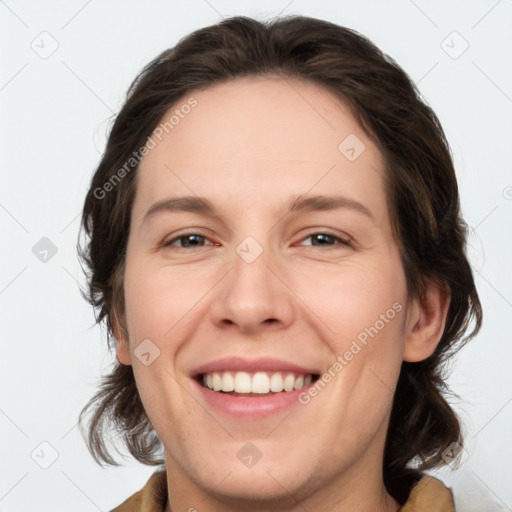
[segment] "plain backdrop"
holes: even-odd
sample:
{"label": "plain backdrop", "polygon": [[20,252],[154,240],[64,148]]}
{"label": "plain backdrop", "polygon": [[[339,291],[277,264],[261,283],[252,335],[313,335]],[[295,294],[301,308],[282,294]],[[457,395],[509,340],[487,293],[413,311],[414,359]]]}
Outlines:
{"label": "plain backdrop", "polygon": [[154,469],[127,460],[124,467],[103,469],[91,459],[76,425],[79,412],[95,391],[100,374],[107,371],[115,358],[107,349],[105,333],[94,324],[93,311],[79,293],[78,284],[85,282],[75,253],[80,213],[88,184],[103,151],[110,120],[120,109],[129,83],[149,60],[195,29],[218,22],[224,17],[242,14],[264,19],[281,14],[301,14],[324,19],[355,29],[371,39],[403,67],[440,118],[452,149],[460,185],[462,211],[471,229],[469,253],[485,314],[482,332],[456,357],[448,383],[461,399],[454,404],[464,423],[467,451],[459,468],[435,473],[454,489],[458,512],[512,510],[512,489],[510,476],[512,409],[512,341],[509,322],[512,316],[511,224],[512,220],[512,69],[510,64],[512,0],[451,1],[399,0],[382,2],[274,0],[240,2],[224,0],[161,1],[26,1],[0,0],[0,123],[1,131],[0,222],[2,237],[0,278],[1,351],[0,362],[0,511],[108,511],[143,486]]}

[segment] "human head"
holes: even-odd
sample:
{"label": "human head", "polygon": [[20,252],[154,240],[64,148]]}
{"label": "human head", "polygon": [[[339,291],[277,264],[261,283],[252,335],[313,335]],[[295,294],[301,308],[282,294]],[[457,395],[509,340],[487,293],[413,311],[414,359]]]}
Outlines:
{"label": "human head", "polygon": [[[124,274],[133,203],[137,190],[137,173],[142,161],[133,155],[146,146],[167,113],[196,92],[246,77],[280,77],[292,85],[297,81],[317,85],[339,98],[348,109],[362,131],[380,152],[385,170],[381,177],[386,185],[386,196],[392,228],[398,244],[409,299],[420,298],[426,293],[426,282],[434,283],[448,292],[450,299],[444,331],[432,355],[422,361],[404,361],[394,396],[384,461],[384,477],[391,489],[406,472],[406,465],[418,456],[426,469],[442,463],[442,452],[453,442],[461,442],[459,422],[443,396],[442,364],[460,345],[472,317],[476,320],[474,335],[480,326],[481,311],[469,264],[464,253],[466,229],[460,216],[457,183],[448,145],[437,117],[422,100],[413,83],[392,59],[384,55],[369,41],[355,32],[324,21],[301,17],[293,17],[266,24],[238,16],[198,31],[180,41],[176,47],[161,54],[145,68],[130,87],[127,100],[115,121],[105,151],[86,198],[82,221],[89,243],[81,252],[90,271],[89,298],[98,311],[97,322],[105,321],[110,336],[116,326],[120,335],[128,339],[125,314]],[[159,441],[154,433],[139,396],[131,366],[116,365],[97,396],[89,404],[98,406],[90,428],[90,450],[100,460],[113,464],[102,437],[108,418],[121,433],[132,455],[145,464],[160,464]],[[188,103],[193,115],[194,103]]]}

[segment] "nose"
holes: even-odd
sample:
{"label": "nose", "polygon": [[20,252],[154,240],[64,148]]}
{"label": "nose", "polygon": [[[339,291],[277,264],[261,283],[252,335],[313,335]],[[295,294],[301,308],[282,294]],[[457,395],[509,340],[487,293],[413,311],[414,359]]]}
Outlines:
{"label": "nose", "polygon": [[257,259],[251,262],[236,254],[233,259],[233,266],[224,279],[219,283],[210,311],[212,321],[219,327],[224,329],[228,328],[236,329],[241,333],[253,336],[271,331],[280,330],[290,326],[295,318],[294,294],[287,283],[286,273],[282,265],[265,250]]}

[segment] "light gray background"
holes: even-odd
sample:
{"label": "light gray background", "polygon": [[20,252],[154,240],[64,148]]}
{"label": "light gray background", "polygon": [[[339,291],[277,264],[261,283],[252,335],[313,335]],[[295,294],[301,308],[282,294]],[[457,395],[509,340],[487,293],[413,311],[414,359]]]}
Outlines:
{"label": "light gray background", "polygon": [[[511,225],[512,219],[512,70],[510,65],[512,0],[451,1],[401,0],[383,2],[274,0],[239,2],[225,0],[157,1],[24,1],[0,0],[1,64],[0,68],[1,150],[0,221],[2,232],[0,279],[1,348],[0,394],[0,511],[14,510],[75,511],[108,511],[143,485],[154,469],[129,462],[125,468],[103,470],[93,462],[76,427],[78,413],[94,392],[100,373],[107,371],[114,357],[106,348],[106,337],[94,323],[93,311],[80,296],[77,283],[83,281],[75,250],[81,207],[87,187],[104,147],[109,120],[120,109],[128,84],[148,61],[191,31],[237,13],[262,18],[279,14],[303,14],[334,21],[367,35],[406,70],[440,118],[452,148],[459,180],[463,212],[471,228],[470,255],[485,313],[485,323],[480,335],[460,353],[448,383],[463,401],[455,406],[462,416],[467,433],[467,455],[459,470],[436,473],[456,491],[458,511],[512,510],[512,489],[510,478],[512,408],[510,319],[512,315]],[[31,250],[42,237],[50,238],[58,252],[43,263]]]}

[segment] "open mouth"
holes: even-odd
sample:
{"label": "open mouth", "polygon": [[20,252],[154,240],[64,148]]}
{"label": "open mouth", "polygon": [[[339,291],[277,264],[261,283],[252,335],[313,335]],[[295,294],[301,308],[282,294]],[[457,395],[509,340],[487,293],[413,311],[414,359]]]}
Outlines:
{"label": "open mouth", "polygon": [[201,373],[195,377],[201,386],[209,390],[234,396],[253,397],[260,397],[295,391],[305,388],[318,380],[319,374],[303,374],[291,372],[269,372],[221,371],[219,372]]}

